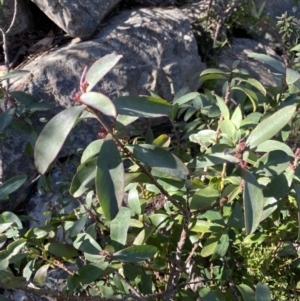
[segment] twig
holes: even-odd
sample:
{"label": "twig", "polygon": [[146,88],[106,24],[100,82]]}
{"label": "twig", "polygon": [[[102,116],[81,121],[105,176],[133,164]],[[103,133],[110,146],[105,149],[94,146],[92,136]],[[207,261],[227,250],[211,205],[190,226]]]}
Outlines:
{"label": "twig", "polygon": [[[231,290],[235,301],[239,301],[238,293],[237,292],[235,285],[233,282],[230,272],[228,275],[228,280],[229,286]],[[224,256],[223,258],[225,265],[225,266],[229,271],[230,269],[230,268],[226,258]]]}
{"label": "twig", "polygon": [[132,285],[122,276],[117,272],[114,274],[128,286],[132,293],[133,294],[135,295],[136,300],[144,301],[148,300],[146,299],[138,293]]}
{"label": "twig", "polygon": [[190,220],[191,216],[190,211],[186,210],[184,216],[183,228],[182,229],[179,241],[178,241],[174,260],[173,260],[170,273],[166,290],[166,293],[173,291],[172,295],[168,295],[168,294],[164,296],[163,300],[166,301],[170,300],[173,296],[175,294],[182,271],[181,262],[183,261],[181,260],[182,250],[184,245],[187,237],[188,231],[188,227]]}
{"label": "twig", "polygon": [[11,21],[11,23],[7,30],[6,29],[6,34],[8,34],[13,26],[16,18],[17,12],[17,0],[14,0],[14,12],[13,17]]}

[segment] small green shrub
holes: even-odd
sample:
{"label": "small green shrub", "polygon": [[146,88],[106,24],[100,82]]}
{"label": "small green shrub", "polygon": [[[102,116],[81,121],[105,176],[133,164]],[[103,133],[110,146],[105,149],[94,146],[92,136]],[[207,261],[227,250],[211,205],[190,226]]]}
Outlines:
{"label": "small green shrub", "polygon": [[[80,206],[70,213],[58,207],[50,212],[48,224],[25,230],[19,217],[10,211],[1,214],[1,242],[7,246],[0,253],[0,286],[7,288],[24,287],[26,279],[41,287],[44,283],[49,268],[58,267],[68,271],[67,285],[59,300],[79,294],[110,299],[163,300],[233,300],[298,300],[299,254],[298,248],[299,230],[300,175],[298,162],[300,153],[297,143],[299,74],[266,55],[252,54],[251,56],[276,69],[275,79],[282,85],[267,90],[235,62],[231,68],[207,69],[201,73],[202,92],[190,92],[186,89],[179,90],[171,104],[154,94],[150,96],[126,96],[112,100],[100,93],[92,91],[96,84],[122,57],[115,55],[108,55],[97,61],[89,70],[84,70],[79,91],[74,98],[76,105],[59,113],[48,122],[37,139],[34,151],[35,164],[43,179],[74,126],[80,126],[80,120],[91,117],[96,118],[104,129],[100,136],[83,151],[77,171],[69,183],[69,192]],[[155,132],[149,126],[152,119],[168,117],[172,132]],[[0,186],[0,196],[6,195],[22,184],[23,178],[14,178]],[[208,82],[224,81],[222,97],[205,87]],[[103,115],[109,116],[112,122],[107,122]],[[250,108],[253,112],[247,115],[245,111]]]}

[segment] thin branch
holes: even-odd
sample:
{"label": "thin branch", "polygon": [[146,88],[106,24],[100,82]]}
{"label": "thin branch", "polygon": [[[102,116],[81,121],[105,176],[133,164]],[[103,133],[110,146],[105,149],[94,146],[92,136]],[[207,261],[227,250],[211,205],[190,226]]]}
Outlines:
{"label": "thin branch", "polygon": [[181,259],[183,247],[185,243],[187,236],[189,230],[188,227],[190,221],[191,215],[189,211],[185,211],[184,218],[183,226],[180,237],[179,241],[178,241],[174,260],[173,260],[170,273],[166,290],[166,293],[173,291],[173,294],[169,295],[168,294],[164,296],[163,300],[166,301],[170,300],[171,297],[175,294],[182,271],[181,263],[182,261]]}
{"label": "thin branch", "polygon": [[8,34],[13,26],[16,19],[17,11],[17,0],[14,0],[14,12],[13,17],[11,21],[11,23],[7,30],[6,29],[6,34]]}
{"label": "thin branch", "polygon": [[135,295],[136,300],[144,301],[148,300],[146,299],[138,293],[132,285],[122,276],[117,272],[114,274],[127,285],[132,293],[133,294]]}

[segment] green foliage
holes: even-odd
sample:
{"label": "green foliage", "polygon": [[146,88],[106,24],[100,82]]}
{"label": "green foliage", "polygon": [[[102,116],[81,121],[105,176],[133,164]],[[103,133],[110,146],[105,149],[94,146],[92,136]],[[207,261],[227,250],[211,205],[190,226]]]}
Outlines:
{"label": "green foliage", "polygon": [[[103,57],[83,72],[78,93],[74,97],[74,106],[64,110],[52,118],[42,129],[29,128],[31,115],[49,108],[22,92],[9,92],[16,101],[17,107],[1,113],[0,128],[3,138],[12,126],[32,134],[30,144],[37,169],[41,175],[38,189],[52,190],[48,174],[71,131],[84,119],[93,116],[103,128],[99,139],[92,142],[83,150],[75,172],[68,181],[60,184],[61,199],[47,214],[49,218],[45,225],[24,229],[22,222],[28,218],[6,211],[0,215],[0,287],[12,289],[22,288],[27,280],[40,287],[44,285],[48,271],[53,268],[61,268],[68,272],[66,285],[59,298],[69,299],[78,294],[109,299],[136,300],[235,300],[299,300],[300,238],[300,150],[298,146],[300,77],[293,62],[288,66],[266,55],[253,53],[249,56],[277,71],[272,74],[278,85],[272,88],[263,86],[235,61],[232,66],[205,69],[200,75],[201,89],[195,93],[183,87],[170,103],[153,93],[149,96],[126,96],[111,100],[107,96],[92,90],[108,71],[117,64],[121,57],[113,54]],[[291,46],[293,20],[283,16],[279,23],[290,57],[299,56],[300,45]],[[0,202],[8,199],[27,179],[27,175],[17,175],[0,185]],[[258,9],[249,0],[251,8],[251,17],[259,20],[264,6]],[[71,212],[66,209],[69,204],[78,201],[79,206]],[[167,119],[172,131],[167,133],[161,123]],[[15,116],[22,120],[22,124],[16,125]],[[64,199],[68,190],[70,199]],[[10,73],[6,76],[21,76]]]}
{"label": "green foliage", "polygon": [[[70,271],[64,294],[70,295],[87,291],[92,295],[107,298],[124,296],[160,300],[168,295],[170,299],[193,300],[200,296],[204,300],[295,300],[299,298],[297,278],[299,274],[298,227],[300,196],[300,180],[298,163],[300,152],[294,143],[295,139],[291,126],[299,119],[297,111],[298,101],[295,90],[298,86],[299,76],[273,59],[253,53],[251,56],[275,68],[284,80],[278,89],[266,89],[235,62],[231,69],[206,69],[199,77],[203,83],[202,92],[179,91],[171,104],[155,95],[148,97],[125,97],[114,100],[88,89],[90,79],[92,87],[121,57],[110,55],[95,63],[82,77],[79,93],[74,98],[78,105],[60,112],[48,122],[36,140],[34,155],[37,168],[41,174],[46,174],[73,127],[81,125],[76,121],[85,117],[87,112],[94,115],[105,130],[101,138],[93,142],[83,151],[80,164],[69,183],[69,190],[74,199],[81,198],[80,204],[75,212],[56,210],[51,213],[47,224],[25,231],[18,216],[8,212],[1,214],[1,240],[8,245],[0,254],[1,261],[0,270],[3,274],[2,286],[8,285],[13,288],[22,287],[24,279],[31,280],[35,285],[43,286],[49,268],[74,264],[74,272]],[[174,130],[171,134],[161,131],[155,135],[149,125],[149,118],[158,118],[167,117]],[[0,187],[3,199],[24,183],[24,175],[9,180]],[[222,78],[224,82],[224,98],[206,88],[206,82]],[[116,118],[117,122],[107,124],[102,114]],[[187,269],[188,265],[197,271],[195,279]],[[11,275],[11,264],[20,275]],[[255,111],[247,115],[243,112],[250,107]],[[60,228],[64,229],[63,238],[58,238]],[[235,104],[231,103],[230,98],[235,98]]]}

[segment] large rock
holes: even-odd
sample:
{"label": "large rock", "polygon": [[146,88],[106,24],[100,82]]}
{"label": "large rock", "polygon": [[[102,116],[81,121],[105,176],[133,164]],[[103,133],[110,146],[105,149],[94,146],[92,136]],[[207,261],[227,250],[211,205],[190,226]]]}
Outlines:
{"label": "large rock", "polygon": [[[13,83],[11,90],[22,90],[31,94],[38,100],[54,106],[53,110],[42,115],[49,118],[63,109],[74,105],[72,98],[79,89],[80,76],[85,66],[89,66],[99,58],[113,52],[124,56],[116,67],[103,79],[97,89],[112,98],[119,96],[130,95],[149,94],[148,90],[153,90],[166,100],[171,100],[174,94],[184,86],[189,86],[193,91],[199,87],[198,78],[193,75],[202,71],[204,67],[198,55],[196,42],[190,28],[190,21],[177,9],[156,8],[154,9],[143,9],[132,11],[125,11],[110,21],[104,29],[91,40],[62,47],[29,63],[24,69],[29,70],[30,74],[19,79]],[[32,158],[28,157],[23,150],[31,137],[24,134],[20,139],[12,131],[2,145],[2,156],[0,153],[0,178],[1,182],[21,171],[36,177]],[[96,138],[101,126],[94,122],[85,122],[76,128],[61,155],[65,156],[85,146]],[[38,126],[38,119],[41,115],[34,119],[34,124]]]}
{"label": "large rock", "polygon": [[254,0],[257,9],[261,7],[261,6],[265,1],[265,7],[263,13],[264,14],[275,20],[278,20],[275,18],[280,16],[286,12],[290,15],[300,18],[300,4],[296,5],[294,5],[294,0],[267,0],[269,1],[261,0]]}
{"label": "large rock", "polygon": [[[33,22],[32,15],[28,8],[28,0],[18,0],[17,3],[17,14],[12,27],[8,34],[8,36],[12,36],[16,34],[19,34],[32,28],[33,28]],[[0,10],[0,26],[6,31],[10,25],[13,19],[13,16],[15,11],[14,2],[16,1],[9,0],[5,0]]]}
{"label": "large rock", "polygon": [[[249,58],[248,54],[255,52],[269,55],[280,61],[281,59],[275,52],[272,48],[250,39],[234,38],[232,42],[230,47],[226,47],[221,53],[219,61],[224,64],[230,67],[235,60],[240,60],[239,67],[244,68],[248,70],[251,76],[258,80],[266,87],[275,86],[276,84],[271,73],[267,70],[272,69],[266,65],[256,60]],[[275,69],[271,71],[276,71]]]}
{"label": "large rock", "polygon": [[55,23],[72,37],[78,37],[85,38],[91,36],[95,31],[102,20],[111,10],[115,6],[121,1],[119,0],[76,0],[30,0],[33,2]]}

